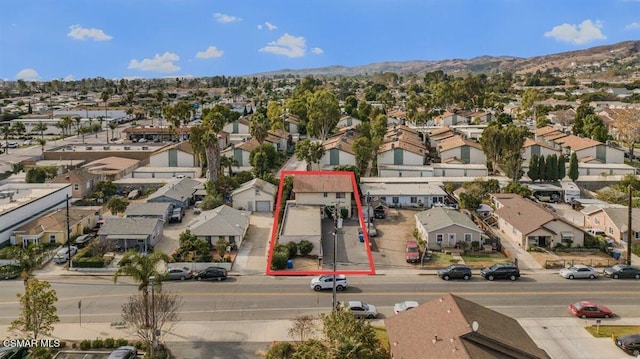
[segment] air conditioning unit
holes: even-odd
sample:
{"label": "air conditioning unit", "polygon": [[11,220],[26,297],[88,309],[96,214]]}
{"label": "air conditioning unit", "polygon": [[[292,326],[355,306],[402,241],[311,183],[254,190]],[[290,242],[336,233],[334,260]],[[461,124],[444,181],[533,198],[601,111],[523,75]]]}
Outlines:
{"label": "air conditioning unit", "polygon": [[92,150],[92,147],[91,146],[87,146],[86,149],[87,150]]}
{"label": "air conditioning unit", "polygon": [[132,148],[129,146],[124,146],[124,150],[129,150]]}

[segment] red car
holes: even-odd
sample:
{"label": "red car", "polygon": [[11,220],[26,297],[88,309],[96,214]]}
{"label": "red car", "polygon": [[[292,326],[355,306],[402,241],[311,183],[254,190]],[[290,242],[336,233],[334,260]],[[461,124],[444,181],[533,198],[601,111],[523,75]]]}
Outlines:
{"label": "red car", "polygon": [[586,301],[580,301],[569,305],[569,310],[576,316],[582,318],[610,318],[614,316],[613,312],[605,306]]}
{"label": "red car", "polygon": [[410,240],[406,242],[406,248],[405,255],[407,264],[408,263],[416,263],[420,262],[420,249],[418,243],[414,240]]}

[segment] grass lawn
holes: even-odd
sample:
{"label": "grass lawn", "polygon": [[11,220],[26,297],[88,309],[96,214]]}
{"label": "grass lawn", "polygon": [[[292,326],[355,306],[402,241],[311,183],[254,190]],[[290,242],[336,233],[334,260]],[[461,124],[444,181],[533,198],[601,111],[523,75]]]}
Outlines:
{"label": "grass lawn", "polygon": [[389,349],[389,340],[386,328],[382,327],[373,326],[376,336],[378,339],[386,349]]}
{"label": "grass lawn", "polygon": [[605,325],[600,325],[599,329],[599,333],[596,333],[597,329],[596,325],[594,325],[585,327],[586,330],[595,337],[607,337],[611,338],[613,335],[617,336],[621,336],[629,334],[636,334],[640,333],[640,326],[627,326]]}
{"label": "grass lawn", "polygon": [[508,258],[501,253],[474,253],[472,252],[461,256],[467,266],[474,268],[487,267],[492,265],[496,263],[503,263],[508,262]]}
{"label": "grass lawn", "polygon": [[432,255],[431,259],[427,261],[425,261],[425,266],[434,267],[448,266],[449,265],[457,262],[452,260],[453,259],[452,255],[439,252],[433,252]]}

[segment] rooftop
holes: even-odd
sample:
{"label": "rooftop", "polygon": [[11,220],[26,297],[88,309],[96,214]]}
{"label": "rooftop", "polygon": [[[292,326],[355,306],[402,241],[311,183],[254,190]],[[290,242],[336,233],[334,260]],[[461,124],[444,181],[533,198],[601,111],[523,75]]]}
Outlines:
{"label": "rooftop", "polygon": [[296,193],[319,193],[328,192],[332,193],[343,192],[354,192],[351,175],[346,174],[319,174],[315,175],[294,175],[293,190]]}
{"label": "rooftop", "polygon": [[411,195],[420,196],[429,195],[446,196],[446,192],[442,188],[435,184],[429,183],[383,183],[361,183],[361,188],[363,193],[369,193],[373,196],[385,196],[394,195],[407,196]]}
{"label": "rooftop", "polygon": [[322,236],[321,221],[321,207],[315,206],[294,205],[290,206],[288,205],[286,210],[287,214],[282,227],[281,235],[290,236]]}
{"label": "rooftop", "polygon": [[71,194],[71,184],[40,183],[36,184],[18,183],[11,183],[0,186],[0,216],[15,209],[23,206],[33,201],[40,199],[60,190],[67,188],[70,196]]}

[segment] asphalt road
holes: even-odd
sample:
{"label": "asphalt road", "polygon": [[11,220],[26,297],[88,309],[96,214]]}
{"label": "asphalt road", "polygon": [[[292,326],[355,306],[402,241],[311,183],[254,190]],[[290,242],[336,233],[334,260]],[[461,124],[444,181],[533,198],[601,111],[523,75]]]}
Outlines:
{"label": "asphalt road", "polygon": [[[621,317],[637,316],[637,305],[640,301],[639,281],[606,279],[570,281],[553,274],[535,274],[522,277],[519,281],[499,281],[489,282],[476,276],[470,281],[443,281],[434,276],[349,276],[350,288],[338,294],[338,300],[360,300],[376,305],[383,317],[392,315],[394,303],[406,300],[428,301],[449,292],[462,296],[515,318],[537,318],[570,316],[566,305],[577,300],[590,300],[607,305]],[[162,289],[178,292],[183,298],[180,315],[181,320],[198,321],[281,319],[293,318],[303,314],[315,315],[331,310],[331,292],[313,292],[309,286],[309,277],[258,277],[232,277],[224,282],[200,282],[190,281],[166,282]],[[58,296],[58,313],[62,322],[74,323],[79,321],[78,301],[82,301],[82,322],[104,323],[120,320],[120,310],[127,297],[137,291],[137,286],[125,280],[114,285],[112,277],[59,277],[50,281]],[[0,285],[0,324],[7,324],[17,316],[18,309],[17,293],[23,290],[23,281],[2,281]]]}

